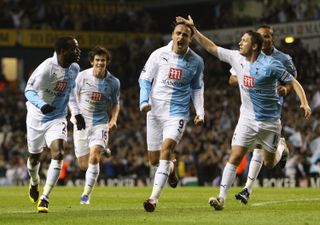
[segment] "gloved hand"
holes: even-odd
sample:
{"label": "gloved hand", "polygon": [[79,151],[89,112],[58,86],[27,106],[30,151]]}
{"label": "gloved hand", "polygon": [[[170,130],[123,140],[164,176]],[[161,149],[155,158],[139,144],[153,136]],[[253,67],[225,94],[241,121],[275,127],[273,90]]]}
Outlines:
{"label": "gloved hand", "polygon": [[85,129],[86,127],[85,121],[82,115],[80,114],[79,114],[75,116],[77,128],[79,130]]}
{"label": "gloved hand", "polygon": [[42,106],[41,109],[40,109],[43,114],[47,114],[55,110],[56,108],[48,104],[46,104]]}

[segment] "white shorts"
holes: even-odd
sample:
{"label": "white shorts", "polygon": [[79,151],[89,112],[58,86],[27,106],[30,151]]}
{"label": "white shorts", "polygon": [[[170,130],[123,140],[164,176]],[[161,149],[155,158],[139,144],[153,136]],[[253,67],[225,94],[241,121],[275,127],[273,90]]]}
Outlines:
{"label": "white shorts", "polygon": [[77,158],[85,155],[89,154],[90,150],[90,148],[96,145],[99,145],[106,149],[108,142],[108,124],[98,124],[100,125],[90,126],[86,127],[86,129],[78,130],[76,124],[74,127],[74,134],[73,132],[74,140],[75,154]]}
{"label": "white shorts", "polygon": [[231,146],[240,146],[245,147],[251,149],[256,144],[261,144],[264,149],[272,153],[276,152],[277,148],[281,135],[281,124],[280,120],[270,122],[268,121],[255,121],[240,117],[233,136]]}
{"label": "white shorts", "polygon": [[44,122],[37,120],[31,117],[29,113],[28,112],[26,121],[27,127],[27,137],[28,149],[30,153],[35,154],[40,153],[42,152],[44,147],[48,147],[50,148],[51,143],[55,140],[59,139],[63,139],[66,143],[67,139],[67,122],[65,118],[60,118],[52,120],[53,121]]}
{"label": "white shorts", "polygon": [[178,143],[179,143],[182,137],[185,130],[188,119],[187,119],[183,117],[174,117],[168,118],[158,117],[153,115],[147,114],[147,139],[148,151],[160,151],[161,147],[163,141],[168,138],[172,139]]}

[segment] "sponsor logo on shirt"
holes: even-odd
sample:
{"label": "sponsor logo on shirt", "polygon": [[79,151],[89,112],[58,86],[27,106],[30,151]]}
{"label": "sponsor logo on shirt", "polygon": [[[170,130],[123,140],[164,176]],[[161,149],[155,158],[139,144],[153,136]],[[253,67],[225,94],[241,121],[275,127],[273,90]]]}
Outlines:
{"label": "sponsor logo on shirt", "polygon": [[54,91],[59,92],[64,92],[64,91],[67,87],[67,81],[63,80],[64,81],[58,81],[56,84],[56,88],[55,86]]}
{"label": "sponsor logo on shirt", "polygon": [[167,78],[174,80],[181,80],[182,76],[182,71],[183,73],[182,69],[178,68],[170,68],[169,73],[169,77]]}
{"label": "sponsor logo on shirt", "polygon": [[92,92],[91,99],[93,101],[101,101],[102,97],[102,93],[98,92]]}
{"label": "sponsor logo on shirt", "polygon": [[250,76],[244,75],[243,79],[243,83],[246,88],[253,88],[254,86],[254,78]]}

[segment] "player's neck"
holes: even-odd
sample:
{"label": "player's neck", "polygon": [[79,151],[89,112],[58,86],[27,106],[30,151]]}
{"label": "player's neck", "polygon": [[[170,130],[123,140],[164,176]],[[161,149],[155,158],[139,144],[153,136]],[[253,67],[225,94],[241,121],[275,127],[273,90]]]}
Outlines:
{"label": "player's neck", "polygon": [[99,79],[104,79],[106,76],[106,71],[102,72],[103,71],[93,71],[93,76]]}
{"label": "player's neck", "polygon": [[67,68],[72,64],[68,63],[65,63],[62,57],[58,55],[57,58],[58,64],[63,68]]}
{"label": "player's neck", "polygon": [[263,53],[267,55],[272,55],[273,51],[273,48],[268,48],[270,49],[265,49],[264,48]]}
{"label": "player's neck", "polygon": [[247,61],[252,62],[256,61],[260,53],[261,52],[253,52],[253,53],[247,56],[246,57]]}

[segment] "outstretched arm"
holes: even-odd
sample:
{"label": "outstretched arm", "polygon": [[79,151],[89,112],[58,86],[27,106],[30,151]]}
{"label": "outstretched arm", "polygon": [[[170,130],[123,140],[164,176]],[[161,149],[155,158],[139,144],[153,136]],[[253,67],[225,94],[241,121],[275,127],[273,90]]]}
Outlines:
{"label": "outstretched arm", "polygon": [[304,90],[298,81],[294,78],[291,83],[293,88],[294,89],[296,93],[299,97],[301,103],[300,108],[302,108],[304,111],[304,115],[306,119],[309,119],[311,115],[311,110],[309,106],[308,101],[305,94]]}
{"label": "outstretched arm", "polygon": [[184,22],[190,24],[194,29],[194,37],[199,44],[204,48],[211,54],[217,57],[217,48],[218,46],[213,42],[197,30],[194,24],[193,20],[189,14],[188,19],[188,20],[180,16],[176,17],[176,21],[179,22]]}

